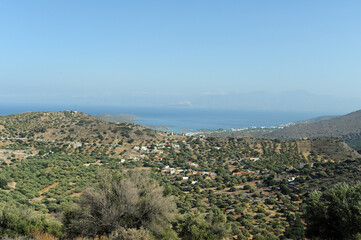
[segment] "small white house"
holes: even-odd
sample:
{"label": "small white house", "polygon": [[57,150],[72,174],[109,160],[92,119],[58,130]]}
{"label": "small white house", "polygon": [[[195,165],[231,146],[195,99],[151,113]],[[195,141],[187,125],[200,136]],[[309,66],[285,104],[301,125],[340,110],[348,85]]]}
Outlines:
{"label": "small white house", "polygon": [[288,180],[288,182],[292,182],[296,180],[295,179],[298,177],[290,177]]}

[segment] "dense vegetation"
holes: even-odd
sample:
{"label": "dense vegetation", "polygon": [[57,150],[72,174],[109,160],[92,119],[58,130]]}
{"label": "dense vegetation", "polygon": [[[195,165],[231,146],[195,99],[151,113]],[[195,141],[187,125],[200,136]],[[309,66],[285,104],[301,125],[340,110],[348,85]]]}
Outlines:
{"label": "dense vegetation", "polygon": [[312,238],[331,239],[360,239],[361,235],[361,182],[359,182],[353,186],[343,183],[338,183],[323,193],[319,191],[313,191],[310,195],[306,208],[305,219],[308,225],[307,228],[307,235]]}
{"label": "dense vegetation", "polygon": [[[0,215],[1,236],[33,236],[41,232],[57,237],[83,237],[106,236],[116,239],[233,239],[304,239],[304,221],[311,218],[305,217],[306,202],[315,195],[314,190],[324,192],[331,186],[339,182],[354,184],[360,179],[361,160],[358,154],[338,139],[324,139],[293,141],[269,140],[248,138],[212,138],[186,137],[163,132],[158,132],[133,124],[123,124],[107,123],[85,114],[70,112],[55,113],[30,113],[0,117],[0,157],[1,161],[0,182],[0,201],[2,205]],[[310,233],[311,223],[307,227],[307,234],[315,236]],[[18,221],[16,216],[22,216],[23,221]],[[14,212],[9,212],[9,204]],[[327,198],[321,197],[319,201]]]}

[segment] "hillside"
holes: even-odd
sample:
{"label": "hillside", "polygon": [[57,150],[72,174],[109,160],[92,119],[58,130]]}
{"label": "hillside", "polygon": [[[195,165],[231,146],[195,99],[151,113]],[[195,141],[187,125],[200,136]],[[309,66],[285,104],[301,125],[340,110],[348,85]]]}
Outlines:
{"label": "hillside", "polygon": [[296,139],[303,138],[329,137],[342,137],[353,134],[357,134],[361,133],[361,110],[353,112],[343,116],[337,117],[332,119],[314,123],[307,123],[288,127],[265,134],[262,136],[269,138]]}
{"label": "hillside", "polygon": [[[57,113],[43,112],[25,113],[0,117],[0,203],[13,203],[28,207],[40,213],[46,213],[46,217],[55,220],[61,225],[62,218],[58,217],[70,206],[76,204],[88,187],[98,185],[103,173],[108,172],[119,174],[135,171],[150,171],[154,179],[161,184],[165,195],[172,195],[178,211],[183,217],[189,213],[200,212],[212,215],[213,210],[222,216],[227,232],[237,239],[265,239],[268,235],[275,239],[283,239],[287,234],[287,228],[291,226],[295,216],[302,213],[302,205],[306,201],[309,191],[323,188],[339,181],[353,182],[361,179],[361,156],[339,139],[333,138],[290,140],[243,138],[187,137],[149,129],[139,125],[127,123],[110,123],[83,113],[66,111]],[[183,236],[179,228],[173,228],[179,236]]]}
{"label": "hillside", "polygon": [[311,151],[314,155],[318,156],[322,156],[323,159],[330,160],[337,160],[348,159],[361,158],[361,155],[351,148],[344,142],[340,139],[328,138],[317,138],[319,139],[315,139],[309,140],[311,144]]}
{"label": "hillside", "polygon": [[172,136],[168,133],[149,129],[142,126],[130,123],[113,123],[104,121],[84,113],[68,111],[62,112],[30,112],[19,114],[4,116],[0,116],[0,136],[3,140],[0,146],[6,145],[10,142],[12,143],[11,148],[24,150],[26,154],[36,154],[40,151],[45,152],[61,152],[69,154],[78,153],[89,155],[105,154],[110,155],[118,155],[123,152],[128,152],[134,145],[138,145],[144,142],[150,142],[167,141],[173,139],[181,139],[181,136]]}
{"label": "hillside", "polygon": [[[132,150],[135,147],[143,145],[153,145],[161,143],[165,144],[170,142],[179,141],[187,139],[186,137],[175,135],[165,132],[152,130],[140,125],[129,123],[114,123],[105,121],[84,113],[68,111],[54,113],[48,112],[33,112],[4,116],[0,116],[0,136],[2,140],[0,147],[4,149],[0,154],[3,157],[9,156],[14,150],[18,157],[23,158],[37,154],[56,153],[77,154],[79,153],[90,156],[105,155],[112,157],[137,157]],[[302,147],[301,155],[307,156],[312,152],[317,152],[319,157],[327,159],[331,156],[336,161],[352,158],[360,157],[357,153],[351,149],[340,140],[331,138],[329,139],[319,139],[296,141],[303,146],[310,146],[306,148]],[[286,128],[281,131],[271,132],[268,138],[285,138],[286,134],[292,133],[296,135],[292,129],[296,129],[306,134],[302,127],[306,127],[310,131],[318,126],[310,126],[310,124],[303,124],[303,125]],[[268,140],[252,139],[259,145],[267,144]],[[333,124],[323,122],[317,123],[323,126],[331,126]],[[354,134],[349,134],[351,140],[358,137],[360,135]],[[313,139],[318,135],[314,132],[312,136],[306,135],[300,137],[308,136]],[[322,129],[318,131],[322,137],[327,136],[320,133],[328,131]],[[356,116],[352,115],[349,123]],[[255,149],[258,145],[252,145]],[[334,136],[329,132],[330,136]]]}
{"label": "hillside", "polygon": [[112,114],[102,113],[104,114],[100,114],[93,116],[95,117],[104,120],[108,122],[123,123],[135,123],[136,119],[137,120],[141,118],[133,115],[125,114]]}
{"label": "hillside", "polygon": [[42,137],[49,140],[64,140],[71,139],[74,141],[92,141],[96,139],[96,141],[104,143],[111,143],[116,140],[127,139],[137,136],[141,139],[148,139],[154,137],[157,132],[145,128],[138,125],[125,123],[121,124],[109,123],[84,113],[68,111],[54,113],[50,112],[31,112],[5,116],[0,116],[1,137],[20,138],[38,138]]}
{"label": "hillside", "polygon": [[[353,149],[351,148],[340,139],[336,138],[323,138],[309,139],[290,141],[271,140],[261,139],[246,138],[245,141],[249,143],[250,148],[256,150],[262,155],[267,154],[268,151],[274,151],[278,149],[281,149],[284,144],[289,144],[290,148],[282,151],[279,153],[285,153],[291,151],[294,147],[300,155],[306,159],[312,159],[320,161],[332,161],[336,162],[361,158],[361,155]],[[271,149],[268,149],[268,146],[272,146]]]}
{"label": "hillside", "polygon": [[281,127],[255,128],[250,128],[239,130],[206,130],[196,133],[197,136],[216,137],[232,137],[237,138],[251,136],[255,138],[278,139],[284,139],[293,140],[307,138],[313,139],[314,138],[341,138],[351,147],[360,153],[361,153],[361,110],[342,116],[323,116],[303,121],[295,122],[291,124],[287,124]]}
{"label": "hillside", "polygon": [[339,137],[343,139],[347,144],[356,150],[361,153],[361,110],[359,110],[346,115],[318,122],[312,122],[300,124],[269,132],[257,133],[253,136],[265,138],[286,139],[314,138],[327,137]]}
{"label": "hillside", "polygon": [[294,125],[303,124],[314,123],[323,121],[328,120],[334,119],[335,118],[340,116],[336,115],[328,115],[326,116],[322,116],[306,120],[293,122]]}

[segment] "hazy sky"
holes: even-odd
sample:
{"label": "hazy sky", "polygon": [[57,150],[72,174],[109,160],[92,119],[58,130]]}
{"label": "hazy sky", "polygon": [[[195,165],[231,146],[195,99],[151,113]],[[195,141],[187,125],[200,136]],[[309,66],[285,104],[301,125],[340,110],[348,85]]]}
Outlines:
{"label": "hazy sky", "polygon": [[61,0],[55,1],[2,0],[0,4],[0,99],[3,104],[8,102],[29,103],[75,103],[128,105],[127,101],[140,96],[139,105],[152,103],[154,96],[162,96],[163,100],[171,102],[173,98],[185,102],[196,95],[208,96],[265,91],[273,94],[295,90],[303,90],[315,94],[344,98],[360,98],[361,78],[361,1],[322,0],[284,1],[239,1],[186,0],[178,1],[123,1]]}

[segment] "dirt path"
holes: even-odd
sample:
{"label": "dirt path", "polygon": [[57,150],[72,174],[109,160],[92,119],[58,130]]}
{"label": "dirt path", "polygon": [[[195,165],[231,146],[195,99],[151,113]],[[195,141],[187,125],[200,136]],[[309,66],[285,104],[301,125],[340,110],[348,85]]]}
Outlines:
{"label": "dirt path", "polygon": [[151,170],[154,168],[152,167],[135,167],[137,168],[124,169],[125,173],[126,172],[133,170]]}
{"label": "dirt path", "polygon": [[74,193],[69,195],[71,197],[76,197],[81,196],[84,192],[84,190],[78,193]]}
{"label": "dirt path", "polygon": [[46,192],[48,192],[51,188],[56,187],[59,183],[60,182],[56,182],[51,185],[39,191],[38,193],[41,195]]}
{"label": "dirt path", "polygon": [[10,182],[7,184],[10,188],[15,189],[16,188],[16,184],[18,183],[14,182]]}

